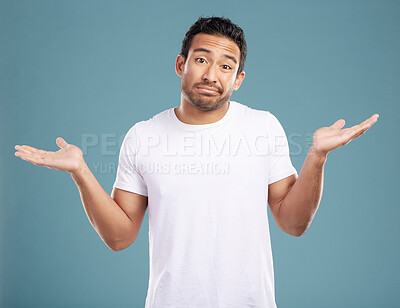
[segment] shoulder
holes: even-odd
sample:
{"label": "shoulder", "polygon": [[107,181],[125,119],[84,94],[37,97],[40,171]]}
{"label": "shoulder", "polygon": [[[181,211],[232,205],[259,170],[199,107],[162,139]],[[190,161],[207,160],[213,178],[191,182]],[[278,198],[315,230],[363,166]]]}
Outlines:
{"label": "shoulder", "polygon": [[258,133],[262,132],[268,135],[273,136],[286,136],[285,131],[281,123],[278,119],[273,113],[268,110],[263,110],[252,108],[248,106],[241,104],[237,103],[238,117],[239,121],[244,125],[242,126],[248,127],[254,132]]}
{"label": "shoulder", "polygon": [[241,119],[250,121],[254,124],[259,122],[264,124],[268,126],[272,125],[273,126],[280,122],[278,121],[276,116],[268,110],[266,110],[256,109],[240,103],[234,102],[236,106],[238,112],[237,113]]}
{"label": "shoulder", "polygon": [[137,122],[129,129],[127,135],[139,135],[139,136],[143,134],[154,133],[165,128],[168,124],[170,119],[170,115],[171,111],[174,108],[170,108],[168,109],[160,112],[151,117],[151,118]]}

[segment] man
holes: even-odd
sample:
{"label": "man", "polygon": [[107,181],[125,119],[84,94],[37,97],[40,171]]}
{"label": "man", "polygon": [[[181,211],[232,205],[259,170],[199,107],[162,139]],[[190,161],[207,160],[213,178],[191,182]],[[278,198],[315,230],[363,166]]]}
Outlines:
{"label": "man", "polygon": [[188,31],[183,41],[181,54],[177,56],[175,69],[181,80],[181,102],[179,107],[166,110],[145,121],[138,122],[129,130],[121,147],[117,175],[111,197],[103,190],[85,163],[81,149],[57,137],[57,144],[62,148],[56,152],[49,152],[26,146],[16,146],[16,155],[35,164],[69,172],[77,184],[87,216],[102,240],[114,251],[125,249],[136,240],[147,206],[149,210],[150,276],[146,307],[275,307],[273,267],[267,212],[267,200],[276,223],[284,232],[298,237],[308,229],[318,208],[322,193],[324,164],[330,151],[346,144],[366,131],[377,119],[377,114],[352,128],[342,129],[345,120],[339,120],[329,127],[320,128],[314,134],[313,141],[299,176],[289,159],[287,138],[277,118],[267,111],[255,110],[230,99],[233,91],[238,90],[245,76],[246,43],[242,29],[224,17],[199,18]]}

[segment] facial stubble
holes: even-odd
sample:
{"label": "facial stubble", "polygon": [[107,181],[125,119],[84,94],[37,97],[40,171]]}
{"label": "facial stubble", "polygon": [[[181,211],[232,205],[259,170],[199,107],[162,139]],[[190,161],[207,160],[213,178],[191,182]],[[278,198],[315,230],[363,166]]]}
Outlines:
{"label": "facial stubble", "polygon": [[[183,95],[188,102],[194,107],[200,110],[207,111],[215,110],[219,108],[229,101],[233,91],[233,88],[227,92],[225,96],[221,97],[220,96],[223,92],[223,88],[218,88],[205,82],[195,83],[191,88],[185,81],[185,79],[182,75],[181,82],[181,90]],[[195,93],[194,91],[198,86],[203,86],[212,87],[217,90],[218,94],[217,95],[206,93]]]}

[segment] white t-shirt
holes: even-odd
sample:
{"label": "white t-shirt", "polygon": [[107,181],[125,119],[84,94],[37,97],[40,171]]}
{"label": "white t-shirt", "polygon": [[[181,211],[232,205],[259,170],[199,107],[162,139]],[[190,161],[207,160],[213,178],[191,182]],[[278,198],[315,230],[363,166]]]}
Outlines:
{"label": "white t-shirt", "polygon": [[114,187],[148,197],[150,274],[145,308],[189,307],[194,308],[216,308],[275,307],[274,273],[267,212],[268,184],[297,173],[290,160],[287,138],[283,129],[277,118],[268,111],[257,110],[230,100],[228,111],[219,121],[210,124],[194,125],[183,123],[177,117],[172,107],[147,120],[136,123],[128,132],[121,147],[117,174]]}

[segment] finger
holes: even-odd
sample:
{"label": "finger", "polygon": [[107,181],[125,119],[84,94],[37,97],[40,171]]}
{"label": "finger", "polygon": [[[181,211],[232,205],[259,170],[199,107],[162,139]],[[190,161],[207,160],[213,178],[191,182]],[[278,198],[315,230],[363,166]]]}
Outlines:
{"label": "finger", "polygon": [[366,132],[377,120],[379,116],[379,115],[376,114],[361,123],[350,128],[343,130],[345,136],[350,140],[354,139],[360,136]]}
{"label": "finger", "polygon": [[63,138],[59,137],[56,139],[56,141],[57,145],[61,148],[65,148],[68,144]]}
{"label": "finger", "polygon": [[44,166],[44,159],[40,158],[39,158],[29,157],[31,158],[27,158],[26,160],[31,162],[36,165],[40,166]]}
{"label": "finger", "polygon": [[25,159],[27,155],[27,153],[20,152],[16,152],[13,154],[16,154],[14,155],[23,159]]}
{"label": "finger", "polygon": [[368,128],[374,123],[375,123],[379,115],[376,114],[365,120],[361,123],[353,126],[349,128],[342,130],[344,132],[349,132],[353,134],[356,134],[363,129]]}
{"label": "finger", "polygon": [[29,161],[29,160],[28,156],[19,152],[16,152],[15,155],[16,156],[24,160]]}
{"label": "finger", "polygon": [[32,152],[30,151],[26,148],[26,147],[18,145],[16,145],[15,148],[18,152],[19,150],[19,153],[28,153],[28,154]]}
{"label": "finger", "polygon": [[356,134],[355,138],[363,134],[375,123],[376,123],[379,116],[379,115],[375,116],[374,116],[368,119],[369,121],[366,123],[365,123],[363,128],[360,132]]}
{"label": "finger", "polygon": [[24,153],[42,153],[46,152],[46,151],[38,149],[35,148],[27,145],[21,145],[23,146],[16,145],[15,148],[16,149],[19,151],[23,152]]}
{"label": "finger", "polygon": [[[15,153],[15,155],[22,158],[22,159],[27,160],[36,164],[40,164],[41,165],[45,164],[46,160],[48,162],[53,160],[55,155],[55,152],[40,150],[27,146],[22,146],[20,151]],[[32,148],[32,151],[28,150]],[[20,148],[15,147],[18,149]]]}
{"label": "finger", "polygon": [[345,125],[345,120],[343,119],[341,119],[337,121],[332,125],[330,126],[331,128],[340,129]]}
{"label": "finger", "polygon": [[356,139],[357,138],[362,135],[367,131],[369,127],[360,131],[356,134],[352,136],[351,136],[350,140]]}
{"label": "finger", "polygon": [[17,152],[14,154],[24,160],[28,161],[36,165],[44,165],[44,157],[41,157],[35,156],[32,154],[23,153],[19,152]]}
{"label": "finger", "polygon": [[375,114],[369,118],[365,120],[361,123],[350,128],[356,130],[360,128],[362,129],[367,128],[368,128],[377,121],[377,120],[379,116],[378,114]]}
{"label": "finger", "polygon": [[380,115],[376,114],[372,116],[364,121],[360,124],[362,128],[367,128],[367,129],[374,124],[377,120],[379,116]]}

